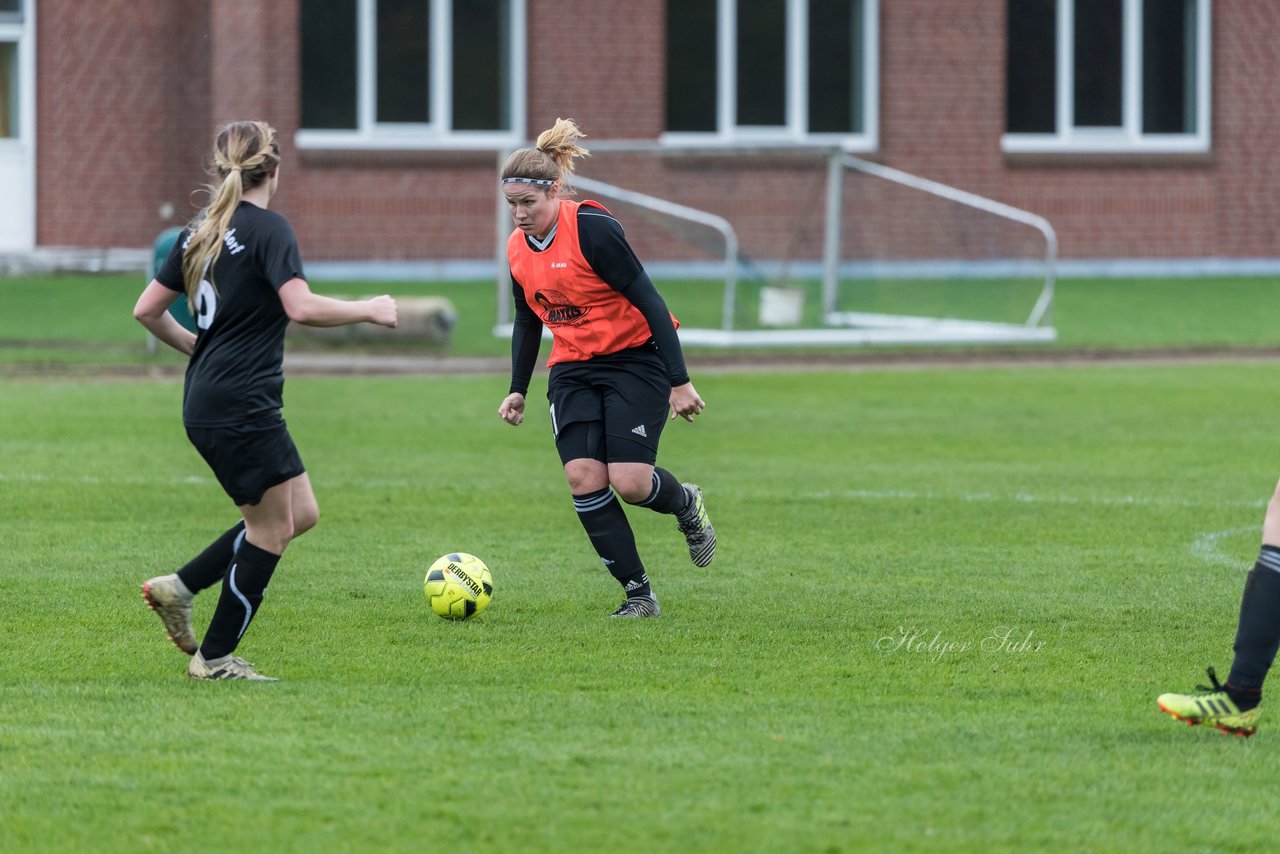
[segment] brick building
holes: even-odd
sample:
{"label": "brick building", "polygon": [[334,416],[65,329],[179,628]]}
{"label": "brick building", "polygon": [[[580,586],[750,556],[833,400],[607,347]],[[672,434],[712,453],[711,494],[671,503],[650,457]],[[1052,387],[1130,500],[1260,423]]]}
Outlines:
{"label": "brick building", "polygon": [[[278,127],[284,151],[283,183],[275,206],[295,223],[306,259],[482,260],[495,257],[498,152],[523,142],[560,116],[575,117],[598,149],[580,173],[731,218],[757,256],[819,258],[824,170],[819,159],[787,156],[787,146],[838,145],[855,155],[1040,214],[1055,224],[1065,259],[1275,259],[1280,201],[1280,4],[1255,0],[87,0],[0,0],[0,251],[56,246],[143,247],[163,228],[189,218],[215,125],[231,118],[263,118]],[[845,191],[844,256],[955,258],[961,218],[864,182]],[[636,247],[646,259],[693,257],[703,250],[636,223]],[[680,157],[609,152],[621,140],[682,150]],[[748,156],[696,152],[707,146],[769,151]]]}

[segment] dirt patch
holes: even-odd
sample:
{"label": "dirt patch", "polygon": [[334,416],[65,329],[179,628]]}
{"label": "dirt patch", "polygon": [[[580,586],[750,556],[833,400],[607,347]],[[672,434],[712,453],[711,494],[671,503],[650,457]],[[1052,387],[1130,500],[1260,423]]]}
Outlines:
{"label": "dirt patch", "polygon": [[[1221,348],[1083,349],[972,349],[804,354],[792,353],[691,355],[688,360],[691,374],[839,371],[936,370],[1003,367],[1008,368],[1133,364],[1201,364],[1231,362],[1268,362],[1280,360],[1280,348]],[[288,376],[397,376],[508,375],[511,361],[506,357],[472,358],[403,353],[366,353],[296,350],[286,353],[285,369]],[[21,362],[0,365],[0,377],[39,379],[174,379],[182,376],[186,366],[180,362],[103,364],[99,363]]]}

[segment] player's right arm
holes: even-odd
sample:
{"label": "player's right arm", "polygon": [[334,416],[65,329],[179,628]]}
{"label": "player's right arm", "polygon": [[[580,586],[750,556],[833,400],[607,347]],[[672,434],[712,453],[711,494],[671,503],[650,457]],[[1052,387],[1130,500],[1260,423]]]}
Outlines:
{"label": "player's right arm", "polygon": [[259,237],[251,244],[256,264],[263,277],[274,287],[289,319],[300,324],[316,327],[332,327],[367,322],[391,328],[397,326],[397,307],[393,297],[382,295],[363,300],[343,300],[313,293],[302,272],[302,264],[296,236],[287,220],[282,216],[267,212],[262,218]]}
{"label": "player's right arm", "polygon": [[393,328],[397,325],[397,307],[393,298],[388,295],[383,295],[364,300],[342,300],[313,293],[306,281],[300,278],[293,278],[283,284],[279,290],[280,299],[286,313],[291,320],[304,325],[318,327],[330,327],[367,322]]}
{"label": "player's right arm", "polygon": [[519,426],[522,422],[526,401],[524,393],[512,392],[504,399],[499,408],[498,413],[502,419],[513,426]]}
{"label": "player's right arm", "polygon": [[169,314],[168,309],[181,294],[153,279],[144,290],[134,307],[133,315],[157,339],[185,355],[190,356],[194,350],[196,335],[181,325]]}
{"label": "player's right arm", "polygon": [[509,393],[500,406],[498,412],[504,421],[516,427],[522,422],[526,396],[540,347],[543,327],[542,322],[529,306],[522,287],[513,277],[512,285],[515,314],[512,337],[512,375]]}

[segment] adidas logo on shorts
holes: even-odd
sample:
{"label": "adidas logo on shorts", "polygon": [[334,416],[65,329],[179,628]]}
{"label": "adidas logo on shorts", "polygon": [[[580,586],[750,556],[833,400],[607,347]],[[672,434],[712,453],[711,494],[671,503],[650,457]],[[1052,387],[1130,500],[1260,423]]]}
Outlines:
{"label": "adidas logo on shorts", "polygon": [[642,437],[647,438],[647,432],[643,424],[636,427],[632,428],[631,432]]}

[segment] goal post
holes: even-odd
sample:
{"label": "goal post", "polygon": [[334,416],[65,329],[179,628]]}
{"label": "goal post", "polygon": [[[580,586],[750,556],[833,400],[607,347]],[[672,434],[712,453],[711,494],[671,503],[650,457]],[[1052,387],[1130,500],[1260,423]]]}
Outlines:
{"label": "goal post", "polygon": [[[841,167],[856,170],[961,204],[1035,229],[1042,235],[1045,245],[1043,264],[1043,286],[1024,325],[1031,328],[1051,323],[1051,312],[1055,287],[1058,244],[1056,232],[1047,219],[1039,215],[962,190],[845,154],[837,161]],[[828,315],[836,315],[834,290],[835,276],[831,276],[832,290],[830,301],[824,300],[824,309]],[[828,196],[836,196],[839,180],[831,185]],[[824,294],[827,294],[827,280],[824,276]]]}
{"label": "goal post", "polygon": [[[837,146],[671,146],[652,142],[598,141],[572,181],[576,188],[621,211],[628,237],[654,278],[663,280],[669,301],[681,305],[683,343],[713,347],[1042,343],[1057,340],[1051,321],[1057,261],[1057,236],[1050,222],[1035,214],[961,189],[855,157]],[[498,197],[498,312],[495,335],[510,335],[510,303],[505,247],[511,224],[504,200]],[[772,222],[768,211],[748,210],[755,193],[767,198],[790,190],[802,200]],[[695,279],[721,283],[714,316],[709,295],[694,299]],[[785,309],[774,317],[766,316],[771,306]]]}
{"label": "goal post", "polygon": [[706,227],[720,235],[724,245],[723,273],[724,289],[722,304],[722,330],[732,331],[740,260],[739,241],[735,230],[728,220],[718,215],[583,177],[578,177],[573,180],[576,187],[632,206],[655,212],[672,219]]}

